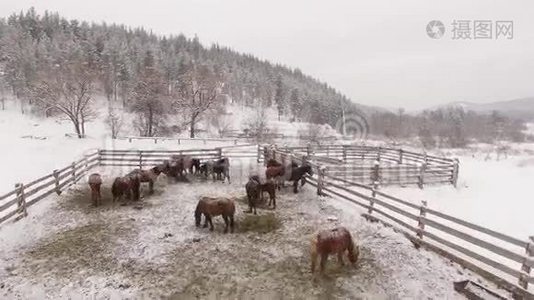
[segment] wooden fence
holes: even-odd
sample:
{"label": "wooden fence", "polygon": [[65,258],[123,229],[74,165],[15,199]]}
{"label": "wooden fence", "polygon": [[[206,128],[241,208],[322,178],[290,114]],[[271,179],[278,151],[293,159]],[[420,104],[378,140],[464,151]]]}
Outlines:
{"label": "wooden fence", "polygon": [[117,137],[117,139],[122,140],[127,140],[131,143],[135,140],[147,140],[152,141],[156,144],[159,142],[163,142],[167,141],[176,142],[179,146],[183,142],[190,141],[201,142],[204,144],[211,142],[228,142],[237,145],[240,139],[236,138],[180,138],[158,137],[152,137],[130,136],[123,137]]}
{"label": "wooden fence", "polygon": [[305,156],[277,150],[271,151],[265,151],[267,159],[307,161],[314,168],[314,177],[307,176],[308,182],[317,189],[317,195],[335,197],[351,202],[366,211],[362,215],[369,220],[378,221],[401,232],[418,247],[423,246],[452,260],[509,290],[518,298],[525,299],[534,299],[534,295],[528,291],[528,285],[534,283],[534,278],[529,272],[534,265],[534,236],[525,241],[460,219],[438,211],[428,208],[426,201],[422,201],[419,205],[379,191],[377,185],[372,186],[346,180],[332,175],[327,172],[327,167],[319,164]]}
{"label": "wooden fence", "polygon": [[55,170],[51,173],[25,184],[21,183],[16,184],[14,190],[0,196],[0,223],[1,223],[13,217],[19,218],[27,215],[27,209],[39,201],[54,193],[60,194],[64,190],[79,180],[91,169],[99,164],[99,156],[98,151],[96,151],[60,169]]}
{"label": "wooden fence", "polygon": [[59,194],[70,186],[76,183],[93,168],[99,166],[117,166],[137,168],[144,168],[153,166],[167,160],[172,155],[189,155],[202,160],[208,160],[226,157],[237,159],[253,159],[259,162],[263,161],[263,154],[259,145],[254,144],[250,145],[238,145],[215,148],[179,150],[97,150],[72,163],[65,167],[25,184],[18,183],[12,191],[0,196],[0,224],[11,218],[20,218],[28,215],[27,208],[54,193]]}
{"label": "wooden fence", "polygon": [[360,145],[326,145],[315,147],[309,145],[305,147],[282,147],[277,149],[284,152],[305,155],[310,159],[323,165],[330,176],[341,178],[347,181],[361,183],[367,185],[372,185],[376,183],[380,185],[417,185],[421,188],[427,184],[436,184],[449,183],[456,186],[459,172],[459,163],[457,159],[453,159],[434,156],[423,153],[418,153],[401,149]]}

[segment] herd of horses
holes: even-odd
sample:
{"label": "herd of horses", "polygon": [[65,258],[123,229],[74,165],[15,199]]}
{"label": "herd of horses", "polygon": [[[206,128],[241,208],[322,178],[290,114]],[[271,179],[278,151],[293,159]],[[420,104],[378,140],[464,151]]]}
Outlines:
{"label": "herd of horses", "polygon": [[[230,181],[230,164],[229,159],[225,157],[215,160],[202,161],[199,159],[184,155],[173,155],[167,160],[149,169],[135,169],[123,176],[116,177],[111,187],[113,205],[124,197],[128,200],[136,201],[140,199],[140,189],[141,183],[148,183],[150,195],[154,192],[154,183],[161,173],[177,181],[185,179],[186,174],[200,176],[208,179],[211,174],[213,180]],[[302,187],[306,182],[306,174],[313,177],[313,168],[305,162],[300,167],[295,161],[285,165],[271,158],[266,164],[265,179],[261,179],[259,175],[251,175],[245,185],[249,209],[247,213],[257,214],[257,206],[264,201],[264,192],[269,193],[269,200],[268,207],[276,208],[276,190],[280,190],[288,182],[292,182],[294,193],[298,193],[299,181]],[[343,227],[337,227],[333,229],[321,231],[312,238],[311,245],[311,269],[314,273],[317,257],[321,258],[320,265],[321,273],[324,269],[325,263],[330,254],[336,254],[341,265],[343,265],[343,254],[347,251],[349,262],[355,263],[359,254],[359,248],[355,244],[349,231]],[[221,216],[225,223],[224,233],[234,232],[234,217],[236,210],[234,199],[222,197],[200,197],[194,213],[195,225],[200,228],[203,214],[205,220],[203,225],[204,229],[209,226],[210,231],[215,230],[211,219],[216,216]],[[100,189],[103,182],[101,174],[95,173],[90,175],[88,181],[91,191],[91,199],[94,206],[101,206],[101,196]]]}

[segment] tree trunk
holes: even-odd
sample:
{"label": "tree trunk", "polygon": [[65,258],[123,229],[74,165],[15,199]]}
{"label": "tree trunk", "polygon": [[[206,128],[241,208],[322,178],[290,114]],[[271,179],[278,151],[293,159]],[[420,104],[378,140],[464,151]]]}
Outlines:
{"label": "tree trunk", "polygon": [[190,131],[190,138],[194,138],[195,136],[195,128],[196,116],[193,114],[191,118]]}
{"label": "tree trunk", "polygon": [[152,108],[149,108],[149,112],[148,127],[148,136],[153,136],[153,113]]}

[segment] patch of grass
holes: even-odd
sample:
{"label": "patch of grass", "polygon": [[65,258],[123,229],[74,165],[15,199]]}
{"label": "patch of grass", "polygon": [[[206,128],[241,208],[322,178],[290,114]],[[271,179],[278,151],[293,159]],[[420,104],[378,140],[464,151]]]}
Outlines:
{"label": "patch of grass", "polygon": [[41,241],[32,249],[25,254],[35,262],[34,271],[41,270],[45,272],[50,271],[61,275],[67,277],[74,272],[86,268],[91,270],[104,272],[109,271],[112,267],[116,263],[112,256],[113,247],[112,236],[113,232],[110,231],[108,226],[104,224],[92,224],[78,227],[57,233],[46,239]]}
{"label": "patch of grass", "polygon": [[256,215],[249,214],[251,215],[246,215],[243,219],[239,221],[238,227],[238,231],[242,232],[246,232],[250,231],[260,233],[266,233],[274,231],[281,227],[282,223],[275,213],[268,213],[264,214]]}

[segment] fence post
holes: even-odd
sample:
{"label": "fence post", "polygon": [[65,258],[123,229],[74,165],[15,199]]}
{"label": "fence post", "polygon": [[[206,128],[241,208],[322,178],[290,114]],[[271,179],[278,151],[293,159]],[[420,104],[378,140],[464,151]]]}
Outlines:
{"label": "fence post", "polygon": [[374,163],[371,176],[371,180],[373,183],[376,182],[380,183],[380,163],[377,159]]}
{"label": "fence post", "polygon": [[263,148],[263,162],[265,167],[267,164],[268,159],[269,161],[269,153],[268,148],[269,147],[265,146]]}
{"label": "fence post", "polygon": [[203,139],[203,143],[205,146],[206,142],[206,139]]}
{"label": "fence post", "polygon": [[53,169],[53,174],[55,181],[55,192],[56,192],[58,196],[59,194],[60,196],[61,192],[59,188],[59,173],[57,169],[55,169],[54,171]]}
{"label": "fence post", "polygon": [[75,184],[76,182],[76,177],[75,162],[72,162],[71,166],[72,178],[72,183]]}
{"label": "fence post", "polygon": [[311,145],[312,144],[308,142],[306,146],[306,153],[308,157],[310,157],[312,153]]}
{"label": "fence post", "polygon": [[129,140],[129,144],[130,143],[132,142],[132,138],[127,139]]}
{"label": "fence post", "polygon": [[21,183],[19,183],[15,185],[15,187],[17,190],[17,199],[18,199],[17,203],[18,207],[18,213],[23,215],[18,217],[18,218],[27,216],[26,203],[24,192],[24,185]]}
{"label": "fence post", "polygon": [[376,189],[377,191],[379,186],[377,181],[375,181],[373,182],[372,193],[372,197],[369,199],[370,203],[368,211],[368,214],[371,215],[373,211],[374,205],[374,200],[376,196]]}
{"label": "fence post", "polygon": [[399,149],[399,158],[398,163],[401,164],[403,163],[403,150],[401,149]]}
{"label": "fence post", "polygon": [[426,163],[422,163],[420,167],[420,169],[418,179],[418,185],[420,189],[423,189],[424,183],[424,176],[426,168]]}
{"label": "fence post", "polygon": [[377,161],[380,162],[381,158],[381,147],[378,147],[377,152]]}
{"label": "fence post", "polygon": [[454,187],[457,187],[457,183],[459,171],[459,161],[456,157],[454,160],[453,167],[451,183],[452,183]]}
{"label": "fence post", "polygon": [[261,157],[261,147],[259,143],[257,146],[257,163],[260,163]]}
{"label": "fence post", "polygon": [[157,138],[154,138],[154,143],[157,144]]}
{"label": "fence post", "polygon": [[89,158],[88,160],[89,155],[85,154],[84,155],[84,165],[85,171],[88,171],[88,164]]}
{"label": "fence post", "polygon": [[234,145],[237,145],[238,144],[238,140],[236,138],[234,141]]}
{"label": "fence post", "polygon": [[222,158],[222,148],[216,148],[217,152],[217,156],[219,160],[220,159]]}
{"label": "fence post", "polygon": [[318,169],[318,178],[317,191],[317,195],[321,196],[323,195],[323,191],[322,190],[324,185],[324,181],[325,167],[323,166],[319,166]]}
{"label": "fence post", "polygon": [[[528,278],[530,274],[531,270],[531,268],[527,262],[526,258],[522,265],[521,270],[522,271],[519,278],[519,286],[520,286],[526,290],[528,287]],[[530,236],[529,241],[526,247],[526,257],[532,260],[534,257],[534,236]]]}
{"label": "fence post", "polygon": [[422,204],[420,207],[420,213],[418,219],[417,237],[420,239],[423,239],[424,231],[425,226],[424,219],[426,216],[427,201],[424,201],[423,199]]}
{"label": "fence post", "polygon": [[342,145],[342,152],[343,162],[346,163],[347,159],[347,147],[346,145]]}
{"label": "fence post", "polygon": [[326,155],[329,159],[330,155],[330,149],[328,148],[330,148],[328,144],[326,146]]}
{"label": "fence post", "polygon": [[140,170],[141,168],[142,170],[143,154],[142,150],[140,150],[138,151],[139,155],[139,160],[138,164]]}
{"label": "fence post", "polygon": [[181,143],[181,139],[179,138],[176,140],[178,141],[178,145],[182,144]]}
{"label": "fence post", "polygon": [[101,166],[102,162],[102,151],[103,150],[99,149],[97,151],[98,165]]}

